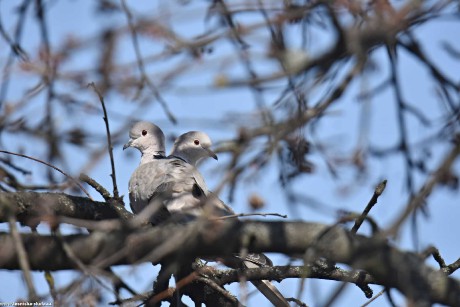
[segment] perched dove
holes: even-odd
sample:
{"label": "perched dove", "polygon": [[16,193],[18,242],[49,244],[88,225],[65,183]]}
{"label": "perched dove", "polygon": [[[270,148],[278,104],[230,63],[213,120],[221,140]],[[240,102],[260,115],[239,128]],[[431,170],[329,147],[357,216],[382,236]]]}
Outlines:
{"label": "perched dove", "polygon": [[123,147],[124,150],[130,147],[137,148],[141,153],[141,157],[140,166],[135,171],[131,177],[129,183],[129,190],[130,206],[133,213],[138,214],[148,205],[148,201],[140,196],[139,186],[141,185],[142,176],[138,173],[145,172],[144,167],[141,168],[142,165],[148,164],[151,166],[147,169],[156,169],[155,165],[160,160],[165,158],[165,137],[163,131],[157,126],[149,122],[143,121],[139,121],[132,126],[129,132],[130,139]]}
{"label": "perched dove", "polygon": [[[208,157],[212,157],[217,160],[217,156],[210,148],[212,143],[208,135],[202,132],[194,131],[190,131],[179,136],[175,142],[170,157],[176,157],[194,166],[202,159]],[[197,217],[206,214],[211,214],[215,216],[223,216],[234,215],[234,211],[220,200],[216,195],[207,190],[205,203],[195,203],[196,207],[193,211],[190,206],[184,206],[183,210],[189,210],[188,214],[192,214]],[[249,254],[242,258],[238,256],[235,258],[226,260],[225,263],[233,268],[237,267],[256,268],[269,266],[273,266],[271,260],[263,254]],[[288,302],[284,297],[270,281],[265,280],[259,281],[251,281],[256,288],[275,306],[290,306]],[[179,213],[182,208],[174,207],[167,207],[171,214]]]}
{"label": "perched dove", "polygon": [[177,157],[181,159],[194,166],[202,159],[206,157],[211,157],[217,160],[217,156],[211,149],[212,143],[210,137],[205,133],[198,131],[190,131],[179,136],[175,141],[173,148],[171,152],[170,157]]}
{"label": "perched dove", "polygon": [[[164,154],[164,135],[160,128],[148,122],[138,122],[130,129],[130,140],[123,148],[133,147],[139,149],[142,155],[141,162],[130,178],[129,185],[129,195],[131,207],[134,213],[139,214],[142,210],[147,211],[148,219],[154,224],[159,224],[172,216],[180,216],[182,222],[184,217],[193,218],[210,215],[215,216],[232,215],[233,211],[228,207],[216,196],[208,191],[204,180],[195,167],[196,162],[205,157],[218,158],[210,149],[211,142],[208,136],[203,133],[194,132],[190,134],[185,134],[176,141],[172,155],[166,158]],[[286,300],[270,282],[265,281],[253,281],[254,285],[276,306],[289,306]],[[233,258],[232,262],[237,266],[242,263],[247,267],[257,267],[271,265],[271,261],[263,254],[249,254],[243,259]]]}
{"label": "perched dove", "polygon": [[123,151],[129,147],[137,148],[141,153],[141,160],[140,164],[151,162],[159,158],[165,158],[165,137],[163,131],[157,126],[149,122],[145,121],[139,121],[132,126],[129,133],[130,138],[128,142],[123,146]]}
{"label": "perched dove", "polygon": [[125,149],[129,147],[137,148],[142,154],[141,163],[131,176],[129,183],[129,196],[131,208],[134,214],[138,214],[145,210],[143,213],[152,224],[157,225],[169,218],[171,212],[181,211],[191,215],[197,215],[193,211],[197,209],[208,191],[204,180],[201,175],[194,166],[179,158],[175,157],[165,157],[164,152],[164,135],[160,128],[149,122],[142,121],[135,124],[130,131],[130,140],[122,147]]}

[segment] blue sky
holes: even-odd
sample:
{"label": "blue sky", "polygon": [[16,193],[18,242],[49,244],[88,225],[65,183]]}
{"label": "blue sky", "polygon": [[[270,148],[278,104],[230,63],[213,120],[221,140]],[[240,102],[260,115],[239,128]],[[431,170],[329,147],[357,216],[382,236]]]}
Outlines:
{"label": "blue sky", "polygon": [[[200,60],[191,62],[189,56],[181,54],[170,60],[159,60],[148,66],[149,72],[162,76],[179,63],[192,66],[186,74],[174,80],[173,84],[162,92],[171,110],[178,119],[177,126],[170,123],[158,103],[139,109],[130,96],[108,95],[106,99],[111,126],[114,130],[120,128],[122,115],[131,114],[131,118],[154,121],[169,135],[198,129],[206,131],[216,143],[235,136],[239,127],[256,125],[257,111],[252,93],[246,88],[222,89],[213,87],[214,79],[222,74],[243,78],[248,76],[239,64],[232,45],[227,40],[213,44],[213,52]],[[261,195],[266,201],[265,212],[276,212],[289,215],[289,219],[329,223],[334,223],[337,217],[335,210],[362,211],[371,196],[375,185],[384,178],[388,180],[387,188],[372,212],[374,219],[385,229],[400,213],[409,198],[404,183],[405,170],[400,156],[370,161],[365,175],[357,179],[355,170],[348,167],[339,168],[339,175],[336,179],[329,173],[321,155],[316,150],[311,158],[317,167],[312,175],[303,176],[293,182],[292,188],[309,199],[319,201],[328,210],[315,210],[311,201],[304,204],[288,204],[279,185],[276,158],[272,158],[268,167],[238,186],[232,205],[237,212],[248,212],[247,199],[253,192]],[[315,138],[328,148],[329,157],[348,157],[358,142],[359,120],[365,104],[369,111],[370,123],[363,146],[374,145],[389,147],[398,140],[395,109],[394,91],[387,90],[368,100],[359,102],[356,97],[359,92],[373,89],[389,75],[388,60],[384,50],[378,50],[371,55],[378,72],[365,75],[355,80],[344,95],[319,123]],[[431,118],[436,118],[431,127],[424,127],[408,116],[411,143],[421,150],[425,139],[440,128],[445,110],[436,100],[435,89],[427,70],[402,51],[398,56],[400,77],[405,99],[412,105],[418,107]],[[419,218],[420,248],[435,244],[448,264],[460,257],[457,242],[459,208],[458,203],[459,192],[440,187],[429,199],[429,218]],[[93,2],[75,1],[50,1],[48,24],[53,51],[63,39],[92,37],[103,27],[124,26],[127,18],[121,13],[110,16],[99,16],[93,11]],[[207,2],[196,1],[185,7],[177,1],[160,4],[156,1],[127,2],[135,13],[169,24],[184,38],[191,38],[215,26],[215,21],[202,22]],[[446,40],[460,50],[460,42],[452,38],[457,37],[458,21],[446,19],[418,27],[413,33],[422,43],[423,48],[445,73],[457,82],[460,63],[446,54],[440,44]],[[91,148],[103,148],[105,144],[105,128],[99,110],[88,115],[74,106],[73,112],[57,107],[62,114],[55,127],[66,129],[77,119],[85,129],[96,131],[101,137],[91,141]],[[114,148],[120,194],[126,195],[129,176],[138,164],[138,152],[122,152],[122,144]],[[26,297],[27,291],[19,273],[0,271],[0,301],[7,302]],[[135,267],[121,267],[117,269],[130,285],[141,291],[150,289],[155,270],[148,264]],[[38,157],[43,156],[44,150],[42,143],[4,132],[0,145],[7,150],[16,151],[23,148],[26,154]],[[319,306],[339,283],[324,281],[308,280],[302,299],[312,306]],[[93,44],[89,50],[78,53],[63,65],[62,71],[71,72],[95,67],[98,45]],[[260,31],[251,36],[255,46],[252,50],[257,68],[261,71],[277,70],[277,63],[262,54],[266,33]],[[223,167],[229,160],[229,155],[221,154],[217,163],[213,160],[207,161],[200,167],[210,187],[216,187],[223,177]],[[18,70],[11,87],[7,102],[14,104],[37,80]],[[59,166],[76,176],[84,163],[89,159],[84,150],[68,145],[64,150],[70,162]],[[29,18],[22,42],[32,61],[36,59],[35,51],[40,41],[36,24],[29,10]],[[90,90],[62,83],[57,86],[58,90],[77,96],[96,110],[100,108],[98,100]],[[107,188],[111,188],[110,165],[107,153],[88,174]],[[311,55],[322,51],[330,44],[331,36],[325,31],[317,30],[304,47]],[[356,306],[366,302],[364,295],[354,285],[349,285],[336,306]],[[130,39],[128,35],[116,48],[117,61],[124,63],[134,62],[135,56]],[[0,12],[5,29],[12,32],[16,17],[12,13],[12,2],[0,2]],[[15,118],[22,116],[34,122],[33,114],[40,113],[43,107],[43,95],[38,95],[27,109],[13,114]],[[164,50],[164,45],[157,40],[142,38],[141,47],[143,56],[158,55]],[[44,166],[13,158],[34,173],[25,179],[34,182],[44,181]],[[429,168],[435,168],[448,149],[444,143],[432,143],[433,156],[428,162]],[[286,297],[297,296],[299,280],[284,280],[279,287]],[[409,224],[405,223],[401,238],[395,243],[403,249],[413,250]],[[283,89],[282,82],[275,82],[273,89],[264,95],[269,106]],[[287,42],[292,48],[300,46],[298,28],[288,32]],[[55,274],[58,286],[67,284],[74,273],[64,272]],[[40,293],[48,292],[41,273],[35,273],[34,277]],[[269,306],[263,297],[257,295],[249,301],[249,305]],[[5,62],[8,50],[4,41],[0,41],[0,63]],[[273,255],[274,263],[282,265],[289,261],[285,257]],[[309,96],[311,103],[317,102],[322,93],[313,92]],[[388,306],[386,298],[380,298],[371,306]],[[257,22],[245,15],[239,22]],[[228,288],[236,294],[239,290],[235,284]],[[417,188],[425,177],[416,176]],[[225,188],[220,195],[227,202],[227,192]],[[308,138],[312,137],[310,129],[304,129]],[[97,80],[94,73],[94,78],[83,81],[87,83]],[[137,71],[134,64],[126,71]],[[376,294],[381,287],[372,286]],[[455,165],[456,172],[460,167],[458,161]],[[345,71],[338,71],[338,79]],[[420,155],[416,148],[413,155]],[[93,197],[100,199],[92,190]],[[457,271],[453,276],[460,277]]]}

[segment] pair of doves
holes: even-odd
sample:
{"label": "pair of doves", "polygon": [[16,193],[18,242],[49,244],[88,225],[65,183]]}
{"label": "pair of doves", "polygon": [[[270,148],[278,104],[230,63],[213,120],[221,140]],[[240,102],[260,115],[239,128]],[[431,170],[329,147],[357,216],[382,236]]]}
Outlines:
{"label": "pair of doves", "polygon": [[[184,222],[203,217],[215,217],[233,215],[233,210],[226,205],[214,194],[208,190],[205,181],[195,165],[203,158],[211,157],[217,160],[217,156],[211,149],[212,142],[207,134],[197,131],[190,131],[178,137],[169,156],[165,156],[165,137],[163,131],[157,126],[147,121],[141,121],[134,124],[129,133],[130,139],[123,149],[130,147],[137,148],[142,155],[140,164],[131,176],[129,183],[129,195],[131,210],[136,214],[142,214],[154,225],[158,225],[168,220]],[[288,302],[269,280],[253,281],[254,286],[275,306],[289,306]],[[255,268],[267,266],[272,266],[271,260],[263,254],[248,254],[242,259],[235,256],[241,266],[247,268]]]}

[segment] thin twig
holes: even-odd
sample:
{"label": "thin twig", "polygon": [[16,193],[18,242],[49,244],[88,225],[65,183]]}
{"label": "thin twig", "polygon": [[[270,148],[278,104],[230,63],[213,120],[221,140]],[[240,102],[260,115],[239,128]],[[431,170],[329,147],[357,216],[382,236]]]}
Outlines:
{"label": "thin twig", "polygon": [[[240,274],[238,278],[239,280],[240,291],[241,299],[242,304],[246,307],[247,303],[249,295],[247,283],[247,279],[245,274]],[[242,240],[242,245],[240,251],[238,255],[241,259],[246,259],[248,255],[248,247],[250,244],[251,238],[247,235],[245,235]]]}
{"label": "thin twig", "polygon": [[157,294],[152,291],[142,294],[137,294],[130,298],[109,303],[112,305],[122,305],[126,303],[130,303],[141,300],[148,300],[148,303],[155,303],[166,300],[169,298],[173,297],[173,295],[183,287],[189,284],[194,281],[198,281],[205,284],[210,287],[215,291],[223,296],[230,301],[235,303],[235,304],[239,303],[237,299],[217,283],[211,279],[199,276],[197,272],[193,272],[176,283],[176,288],[168,288],[164,290]]}
{"label": "thin twig", "polygon": [[[137,294],[125,299],[118,299],[114,301],[108,303],[109,305],[124,306],[132,306],[127,304],[132,303],[133,303],[137,301],[144,301],[148,299],[151,295],[151,292],[148,292],[144,294]],[[141,306],[142,304],[140,305],[132,305],[135,306]]]}
{"label": "thin twig", "polygon": [[90,200],[93,200],[89,193],[86,190],[77,180],[73,178],[57,167],[51,164],[33,157],[22,154],[7,151],[3,150],[0,150],[0,153],[3,153],[17,156],[29,159],[43,164],[59,172],[72,181],[87,195]]}
{"label": "thin twig", "polygon": [[140,50],[137,34],[133,20],[132,15],[125,1],[126,0],[121,0],[122,7],[126,15],[128,23],[129,28],[131,32],[132,39],[136,57],[138,66],[141,76],[142,80],[141,85],[145,82],[148,86],[160,104],[163,108],[168,118],[172,123],[176,124],[177,122],[176,118],[170,111],[168,107],[166,102],[161,95],[158,89],[153,83],[147,75]]}
{"label": "thin twig", "polygon": [[33,282],[31,274],[30,266],[27,253],[24,246],[22,239],[17,229],[16,224],[16,220],[15,216],[11,214],[8,219],[9,226],[10,228],[10,232],[14,240],[14,244],[16,252],[18,256],[19,264],[23,273],[24,277],[28,290],[28,294],[29,300],[34,301],[37,296],[35,288]]}
{"label": "thin twig", "polygon": [[45,279],[47,283],[50,290],[51,297],[53,298],[53,302],[57,305],[56,303],[58,299],[57,294],[57,292],[55,286],[55,281],[53,276],[51,272],[47,270],[44,273]]}
{"label": "thin twig", "polygon": [[64,239],[61,233],[58,228],[56,230],[55,228],[55,233],[56,237],[60,243],[66,255],[77,267],[82,272],[87,275],[90,275],[89,269],[83,263],[75,254],[70,246]]}
{"label": "thin twig", "polygon": [[298,306],[303,307],[307,307],[309,306],[305,303],[301,301],[300,300],[293,297],[289,298],[287,298],[285,299],[289,302],[293,302]]}
{"label": "thin twig", "polygon": [[[397,121],[400,138],[398,146],[404,159],[406,174],[406,186],[410,196],[415,195],[414,176],[413,172],[414,162],[412,159],[411,148],[409,145],[409,134],[407,120],[407,116],[405,116],[405,105],[409,105],[408,104],[403,97],[401,86],[400,77],[397,72],[398,64],[396,54],[396,50],[387,45],[387,51],[390,62],[391,72],[390,80],[393,86],[396,100],[397,112],[397,116],[396,121]],[[412,217],[412,223],[411,228],[414,245],[417,246],[419,240],[417,230],[417,218],[416,211],[414,211]]]}
{"label": "thin twig", "polygon": [[[116,281],[117,279],[124,284],[124,282],[117,276],[111,271],[111,267],[104,270],[100,270],[99,268],[94,267],[85,265],[75,254],[71,247],[64,239],[58,227],[55,231],[55,234],[61,245],[66,255],[76,266],[76,267],[86,275],[92,277],[99,285],[108,290],[111,291],[109,287],[96,276],[96,274],[100,274],[109,275],[111,279]],[[127,290],[132,289],[128,287]]]}
{"label": "thin twig", "polygon": [[108,191],[101,185],[92,178],[87,175],[82,173],[79,177],[80,180],[86,183],[92,187],[98,192],[99,192],[106,202],[109,202],[112,198],[112,197]]}
{"label": "thin twig", "polygon": [[460,258],[456,260],[456,261],[442,269],[447,275],[449,275],[453,273],[460,268]]}
{"label": "thin twig", "polygon": [[261,216],[265,217],[270,216],[275,216],[283,218],[287,218],[289,216],[276,213],[238,213],[240,214],[236,214],[220,217],[213,218],[210,220],[224,220],[234,218],[244,217],[253,216]]}
{"label": "thin twig", "polygon": [[387,181],[386,179],[377,185],[377,186],[374,191],[374,193],[363,212],[362,213],[356,220],[351,230],[352,233],[357,233],[358,230],[374,205],[378,202],[378,198],[383,192],[386,186]]}
{"label": "thin twig", "polygon": [[0,162],[3,163],[14,170],[21,173],[23,175],[31,175],[32,173],[31,171],[18,166],[13,164],[9,159],[4,158],[0,158]]}
{"label": "thin twig", "polygon": [[411,198],[408,204],[400,215],[387,230],[382,234],[385,236],[395,236],[404,222],[414,211],[422,206],[425,202],[426,198],[430,195],[434,188],[443,178],[449,171],[455,161],[460,154],[460,141],[458,141],[451,150],[446,156],[443,160],[440,165],[437,169],[430,177],[421,188],[418,193]]}
{"label": "thin twig", "polygon": [[18,43],[13,41],[5,30],[2,23],[1,19],[1,15],[0,18],[0,36],[7,42],[10,47],[13,54],[18,56],[24,61],[25,61],[29,58],[25,52],[22,48]]}
{"label": "thin twig", "polygon": [[[48,160],[52,161],[59,156],[59,151],[58,140],[56,134],[55,121],[53,118],[53,106],[52,102],[56,95],[55,90],[55,84],[57,65],[57,60],[53,59],[49,36],[49,32],[46,21],[45,6],[42,0],[35,0],[36,14],[40,31],[41,41],[43,45],[44,55],[44,60],[46,68],[41,77],[41,82],[43,87],[47,86],[46,97],[46,104],[45,108],[46,112],[44,120],[44,130],[47,135],[48,149]],[[52,172],[48,169],[48,177],[53,180]]]}
{"label": "thin twig", "polygon": [[212,288],[215,291],[224,297],[229,301],[235,304],[238,304],[238,306],[242,306],[242,305],[236,298],[236,297],[212,280],[208,278],[202,277],[197,277],[197,279],[196,280],[201,282]]}
{"label": "thin twig", "polygon": [[[339,224],[347,223],[352,221],[356,222],[356,221],[361,215],[361,214],[354,213],[352,212],[348,213],[348,212],[344,214],[346,215],[341,216],[337,222]],[[380,229],[378,225],[374,220],[373,218],[369,216],[365,216],[363,221],[367,221],[368,222],[370,227],[371,227],[371,234],[374,235],[380,231]]]}
{"label": "thin twig", "polygon": [[114,167],[113,149],[109,125],[108,117],[107,113],[103,96],[101,94],[94,83],[95,82],[91,82],[88,86],[92,87],[98,96],[101,103],[104,115],[103,118],[105,123],[107,136],[108,148],[111,163],[112,173],[111,175],[113,184],[113,194],[115,199],[119,199],[119,195],[116,180],[115,165]]}
{"label": "thin twig", "polygon": [[115,289],[115,293],[117,297],[118,301],[120,299],[119,296],[119,290],[122,288],[126,289],[127,291],[131,293],[131,295],[137,295],[137,292],[133,289],[121,279],[118,275],[113,272],[112,268],[109,267],[104,270],[112,281],[113,285]]}
{"label": "thin twig", "polygon": [[334,305],[334,303],[344,291],[345,289],[349,284],[350,283],[342,282],[332,291],[332,292],[327,301],[322,306],[329,307]]}
{"label": "thin twig", "polygon": [[439,265],[441,270],[447,274],[448,275],[450,275],[460,268],[460,258],[456,260],[456,261],[449,265],[447,265],[444,259],[437,248],[433,246],[430,246],[421,253],[422,257],[426,258],[431,255],[434,259]]}
{"label": "thin twig", "polygon": [[[10,82],[9,73],[14,60],[15,56],[16,55],[20,56],[23,61],[27,61],[28,57],[24,50],[20,47],[20,41],[24,27],[25,19],[27,8],[31,1],[29,0],[25,0],[18,8],[19,15],[15,30],[14,41],[10,42],[11,49],[7,60],[3,69],[3,73],[1,82],[0,93],[0,109],[7,95]],[[2,24],[0,19],[0,32],[4,32]]]}
{"label": "thin twig", "polygon": [[[362,69],[362,63],[356,63],[343,79],[341,83],[320,103],[313,108],[305,110],[296,120],[289,119],[281,121],[272,125],[267,125],[245,130],[244,135],[245,140],[250,140],[262,136],[271,135],[275,135],[277,141],[284,138],[300,127],[305,125],[313,119],[319,117],[336,101],[340,98],[354,78]],[[246,149],[239,150],[229,165],[226,174],[214,191],[218,193],[227,183],[231,184],[231,189],[233,188],[237,178],[246,170],[249,169],[248,165],[257,165],[257,157],[244,165],[231,169],[233,166],[237,165],[238,158],[242,156],[244,152],[248,148],[246,145]],[[235,141],[235,148],[240,149],[238,141]]]}
{"label": "thin twig", "polygon": [[377,294],[366,302],[365,304],[361,305],[361,307],[365,307],[367,306],[379,297],[383,295],[385,293],[385,289],[382,290]]}
{"label": "thin twig", "polygon": [[169,288],[164,291],[161,292],[154,296],[149,299],[147,305],[154,303],[160,302],[166,298],[173,296],[175,292],[179,291],[181,288],[189,284],[197,279],[198,275],[196,272],[193,272],[176,282],[176,287],[174,291],[172,291]]}
{"label": "thin twig", "polygon": [[429,257],[430,255],[433,256],[434,260],[438,263],[441,269],[446,267],[446,265],[445,261],[442,256],[441,256],[439,251],[436,247],[432,246],[430,246],[420,253],[423,258],[425,259]]}

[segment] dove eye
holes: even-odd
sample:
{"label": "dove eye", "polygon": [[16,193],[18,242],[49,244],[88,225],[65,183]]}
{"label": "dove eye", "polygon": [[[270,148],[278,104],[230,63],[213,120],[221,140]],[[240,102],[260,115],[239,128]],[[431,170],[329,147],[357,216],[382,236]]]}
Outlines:
{"label": "dove eye", "polygon": [[195,145],[199,145],[200,144],[199,140],[195,139],[194,142]]}
{"label": "dove eye", "polygon": [[142,130],[142,136],[143,136],[147,135],[147,131],[146,130]]}

